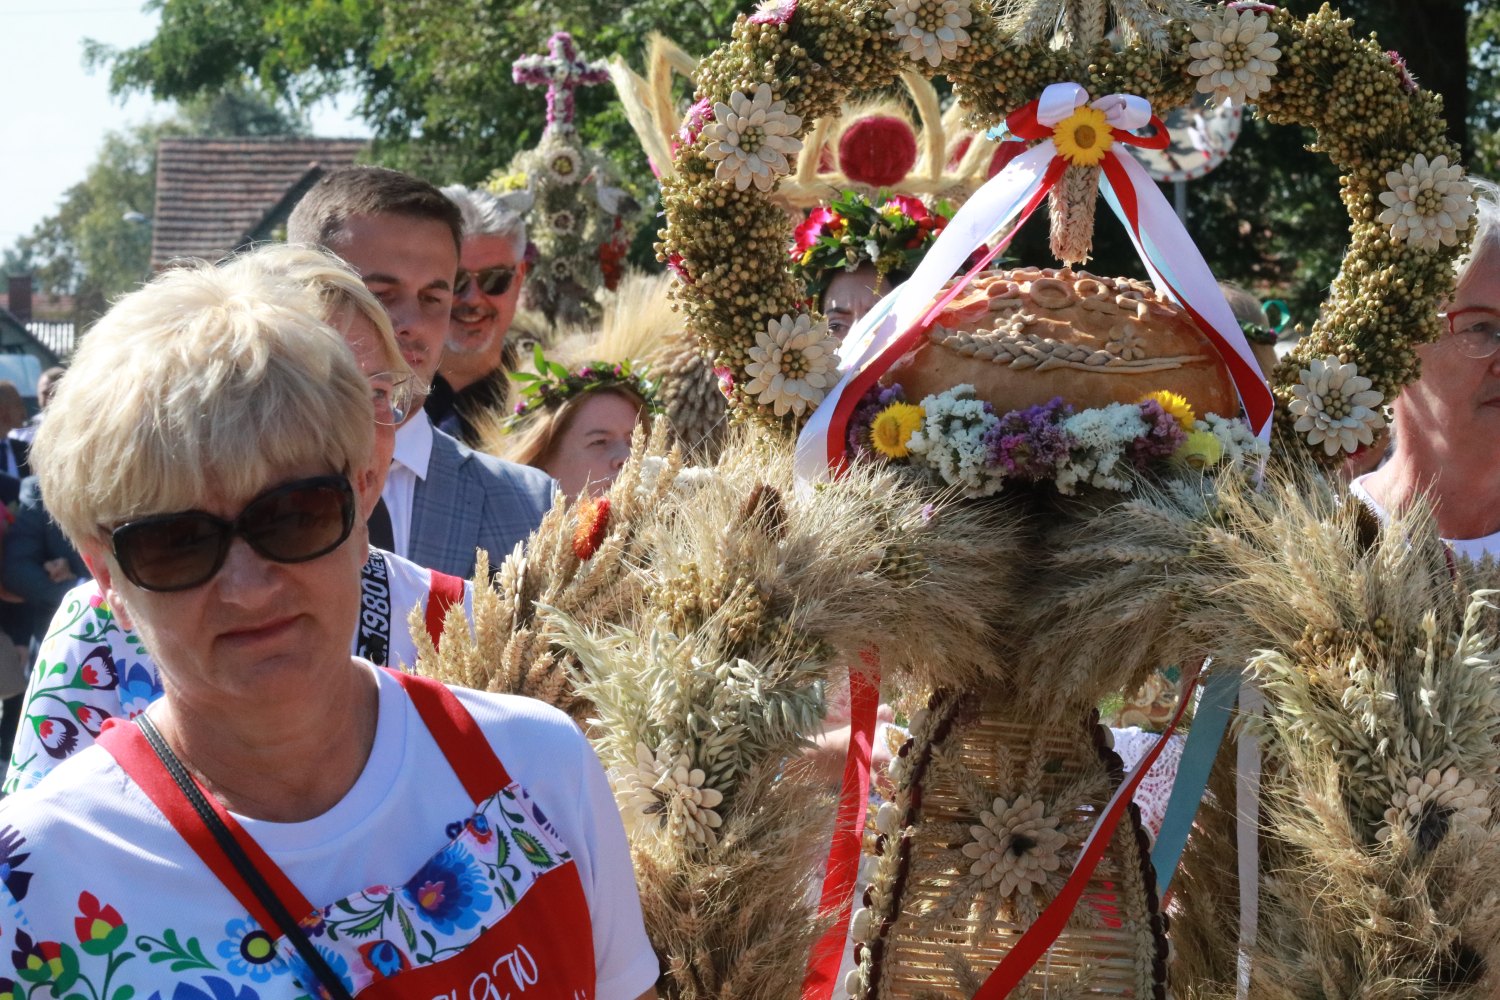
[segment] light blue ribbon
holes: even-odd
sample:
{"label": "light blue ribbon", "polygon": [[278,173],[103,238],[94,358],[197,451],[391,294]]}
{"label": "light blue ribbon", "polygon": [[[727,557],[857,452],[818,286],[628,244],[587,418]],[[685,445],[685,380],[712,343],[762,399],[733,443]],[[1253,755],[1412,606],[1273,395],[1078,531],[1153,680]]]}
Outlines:
{"label": "light blue ribbon", "polygon": [[1241,671],[1237,669],[1211,670],[1197,709],[1183,751],[1159,835],[1152,851],[1151,859],[1156,873],[1158,901],[1165,898],[1203,799],[1213,764],[1223,740],[1241,682]]}

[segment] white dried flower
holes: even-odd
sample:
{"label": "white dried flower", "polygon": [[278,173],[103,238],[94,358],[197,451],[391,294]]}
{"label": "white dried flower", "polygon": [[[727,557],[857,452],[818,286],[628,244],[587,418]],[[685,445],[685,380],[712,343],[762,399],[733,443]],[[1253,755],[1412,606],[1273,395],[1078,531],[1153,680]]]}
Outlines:
{"label": "white dried flower", "polygon": [[1387,190],[1378,196],[1385,207],[1378,217],[1379,222],[1390,227],[1393,237],[1420,249],[1435,250],[1441,245],[1454,246],[1475,211],[1472,183],[1467,179],[1461,166],[1449,163],[1447,155],[1440,155],[1429,161],[1424,154],[1418,154],[1398,170],[1386,173]]}
{"label": "white dried flower", "polygon": [[790,171],[790,157],[802,149],[802,142],[793,135],[802,125],[802,118],[787,113],[785,100],[773,100],[770,84],[760,83],[752,99],[740,91],[733,92],[728,103],[719,102],[714,105],[714,121],[705,126],[702,133],[709,141],[704,155],[718,163],[714,177],[721,181],[734,183],[737,189],[744,190],[753,182],[760,191],[769,191],[776,178]]}
{"label": "white dried flower", "polygon": [[874,927],[874,911],[868,907],[861,907],[854,912],[850,925],[850,936],[853,941],[862,942],[870,940]]}
{"label": "white dried flower", "polygon": [[1336,356],[1312,360],[1309,368],[1301,370],[1299,384],[1292,388],[1295,399],[1290,402],[1288,410],[1297,418],[1293,428],[1313,446],[1322,445],[1326,455],[1333,456],[1341,450],[1353,454],[1359,446],[1372,444],[1374,434],[1386,425],[1378,408],[1384,398],[1380,392],[1371,388],[1372,380],[1359,374],[1354,363],[1341,364]]}
{"label": "white dried flower", "polygon": [[900,809],[895,803],[887,801],[882,803],[877,810],[874,823],[877,831],[888,836],[893,836],[899,833],[901,816]]}
{"label": "white dried flower", "polygon": [[672,838],[686,840],[699,848],[716,844],[716,831],[722,824],[722,818],[715,810],[723,801],[722,792],[705,786],[706,774],[702,769],[690,767],[690,761],[685,752],[674,757],[665,747],[654,753],[643,743],[637,743],[635,765],[624,769],[615,780],[615,792],[626,824],[635,830],[665,830]]}
{"label": "white dried flower", "polygon": [[1021,794],[1012,804],[1001,798],[994,799],[991,808],[980,813],[980,824],[969,827],[973,840],[962,846],[962,854],[971,860],[970,874],[978,878],[984,888],[997,887],[1001,897],[1008,897],[1046,883],[1050,874],[1058,871],[1062,864],[1062,853],[1068,842],[1067,835],[1058,829],[1059,817],[1046,815],[1043,801]]}
{"label": "white dried flower", "polygon": [[1189,73],[1198,78],[1197,88],[1199,92],[1212,94],[1220,100],[1252,102],[1270,87],[1270,78],[1277,73],[1276,62],[1282,53],[1275,47],[1279,36],[1268,28],[1268,16],[1253,10],[1237,10],[1225,7],[1213,9],[1210,14],[1193,22],[1192,31],[1196,40],[1189,44]]}
{"label": "white dried flower", "polygon": [[840,342],[829,333],[826,321],[819,321],[815,326],[809,313],[800,313],[794,318],[788,315],[768,320],[766,330],[757,332],[755,345],[749,349],[746,373],[750,378],[743,390],[762,404],[772,407],[776,415],[801,414],[820,403],[837,378],[837,352]]}
{"label": "white dried flower", "polygon": [[560,183],[578,183],[582,170],[582,163],[579,154],[571,148],[560,145],[548,151],[545,158],[545,167],[548,174],[552,179]]}
{"label": "white dried flower", "polygon": [[964,29],[972,22],[970,0],[890,0],[890,8],[883,16],[893,25],[892,34],[899,39],[904,52],[917,61],[925,60],[934,68],[944,59],[955,59],[960,48],[969,45],[970,37]]}
{"label": "white dried flower", "polygon": [[1399,790],[1392,796],[1391,805],[1384,813],[1384,823],[1377,832],[1377,839],[1382,842],[1390,840],[1397,826],[1402,826],[1409,836],[1419,836],[1419,830],[1437,809],[1446,812],[1446,830],[1461,826],[1477,826],[1488,822],[1491,816],[1487,788],[1477,786],[1473,779],[1460,776],[1458,769],[1451,766],[1442,772],[1431,768],[1424,777],[1409,777],[1405,790]]}
{"label": "white dried flower", "polygon": [[914,462],[923,464],[947,484],[961,488],[965,497],[978,498],[995,494],[1004,484],[1004,472],[988,464],[989,448],[985,440],[987,433],[1000,421],[989,404],[974,397],[974,386],[962,383],[941,394],[927,397],[921,404],[924,416],[922,428],[908,439],[907,445]]}

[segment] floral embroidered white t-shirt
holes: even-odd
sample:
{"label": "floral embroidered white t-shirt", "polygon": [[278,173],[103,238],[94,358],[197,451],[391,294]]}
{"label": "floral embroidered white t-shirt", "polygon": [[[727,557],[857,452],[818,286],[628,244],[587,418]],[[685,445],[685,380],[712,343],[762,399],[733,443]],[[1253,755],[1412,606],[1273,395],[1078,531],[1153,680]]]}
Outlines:
{"label": "floral embroidered white t-shirt", "polygon": [[[235,817],[312,903],[326,909],[312,941],[353,992],[395,967],[425,965],[462,946],[554,866],[574,864],[590,910],[598,1000],[632,1000],[657,981],[658,961],[646,937],[626,837],[604,772],[586,739],[566,715],[533,699],[453,689],[510,773],[516,794],[497,796],[477,810],[395,678],[366,664],[379,678],[379,719],[367,766],[343,799],[325,814],[303,823],[276,823]],[[0,801],[0,996],[93,997],[102,1000],[263,1000],[302,997],[292,966],[270,944],[270,938],[102,747],[92,747],[59,766],[41,786]]]}

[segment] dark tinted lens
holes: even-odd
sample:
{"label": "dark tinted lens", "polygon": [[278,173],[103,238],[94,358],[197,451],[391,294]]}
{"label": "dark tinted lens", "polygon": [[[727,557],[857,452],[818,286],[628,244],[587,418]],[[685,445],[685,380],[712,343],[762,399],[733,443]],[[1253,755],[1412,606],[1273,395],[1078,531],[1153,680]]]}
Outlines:
{"label": "dark tinted lens", "polygon": [[237,522],[240,534],[258,552],[267,558],[286,563],[306,561],[330,552],[348,538],[353,522],[353,495],[347,481],[340,477],[326,477],[315,480],[293,483],[264,495],[246,507]]}
{"label": "dark tinted lens", "polygon": [[116,559],[127,578],[145,590],[172,591],[192,588],[209,580],[222,564],[227,549],[230,528],[226,523],[207,514],[190,512],[136,521],[122,526],[113,532],[112,539]]}
{"label": "dark tinted lens", "polygon": [[501,266],[476,272],[460,271],[457,277],[454,295],[460,297],[467,293],[471,282],[477,282],[481,292],[492,296],[504,294],[509,288],[514,278],[515,268],[507,266]]}

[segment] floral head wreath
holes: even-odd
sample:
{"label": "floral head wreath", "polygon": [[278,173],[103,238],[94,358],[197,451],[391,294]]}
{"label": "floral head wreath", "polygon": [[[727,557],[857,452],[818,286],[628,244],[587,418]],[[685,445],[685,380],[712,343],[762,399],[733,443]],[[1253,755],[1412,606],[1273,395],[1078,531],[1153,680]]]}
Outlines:
{"label": "floral head wreath", "polygon": [[910,273],[951,219],[953,208],[944,200],[930,209],[918,198],[881,192],[872,199],[849,189],[826,205],[813,209],[795,231],[791,255],[811,294],[820,295],[837,272],[855,270],[865,264],[873,265],[882,282],[890,273]]}
{"label": "floral head wreath", "polygon": [[643,370],[636,370],[628,360],[617,363],[593,360],[573,371],[560,364],[547,360],[539,344],[534,351],[535,372],[516,372],[510,376],[517,385],[520,396],[506,422],[507,430],[514,430],[531,415],[542,410],[555,410],[569,401],[587,393],[604,389],[621,388],[633,392],[642,399],[648,412],[654,414],[660,411],[654,384],[646,378]]}

